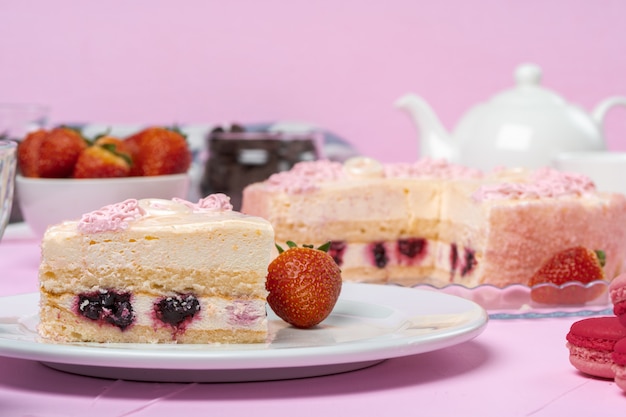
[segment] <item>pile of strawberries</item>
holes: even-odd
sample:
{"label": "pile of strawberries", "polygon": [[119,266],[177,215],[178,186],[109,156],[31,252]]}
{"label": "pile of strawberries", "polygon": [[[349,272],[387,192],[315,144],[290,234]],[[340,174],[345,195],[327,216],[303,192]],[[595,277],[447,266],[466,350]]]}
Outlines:
{"label": "pile of strawberries", "polygon": [[189,169],[192,157],[185,137],[178,130],[161,127],[149,127],[126,138],[119,138],[104,134],[90,140],[84,137],[79,130],[62,126],[54,128],[37,130],[27,135],[18,147],[18,162],[22,176],[34,178],[103,178],[137,176],[151,176],[184,173]]}

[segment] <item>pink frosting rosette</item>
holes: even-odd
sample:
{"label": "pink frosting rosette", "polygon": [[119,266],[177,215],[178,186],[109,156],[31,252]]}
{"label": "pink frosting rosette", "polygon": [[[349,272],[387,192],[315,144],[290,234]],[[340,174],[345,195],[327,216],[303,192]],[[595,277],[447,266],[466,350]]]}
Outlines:
{"label": "pink frosting rosette", "polygon": [[144,215],[144,211],[139,205],[138,200],[134,199],[129,199],[122,202],[105,206],[100,209],[84,214],[78,224],[78,230],[83,233],[97,233],[109,231],[124,230],[128,228],[130,222],[136,220]]}
{"label": "pink frosting rosette", "polygon": [[575,173],[563,172],[547,167],[536,170],[530,176],[528,182],[506,182],[498,184],[488,185],[481,186],[474,194],[473,198],[477,201],[504,199],[536,199],[541,198],[583,195],[587,194],[591,194],[596,191],[596,187],[590,178],[584,175]]}
{"label": "pink frosting rosette", "polygon": [[178,198],[174,198],[173,201],[184,205],[196,212],[208,211],[211,212],[217,212],[232,211],[233,207],[230,201],[230,197],[222,193],[215,193],[199,200],[198,203],[192,203],[186,200]]}

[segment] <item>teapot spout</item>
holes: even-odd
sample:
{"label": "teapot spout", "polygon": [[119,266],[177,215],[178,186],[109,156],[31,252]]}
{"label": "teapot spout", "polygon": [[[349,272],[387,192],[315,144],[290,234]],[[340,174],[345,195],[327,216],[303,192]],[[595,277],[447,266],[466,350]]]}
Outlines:
{"label": "teapot spout", "polygon": [[437,116],[429,104],[422,98],[414,94],[410,93],[401,97],[394,102],[395,107],[406,111],[413,121],[419,133],[420,141],[420,156],[438,159],[445,159],[455,163],[457,159],[456,149],[449,134],[445,129]]}

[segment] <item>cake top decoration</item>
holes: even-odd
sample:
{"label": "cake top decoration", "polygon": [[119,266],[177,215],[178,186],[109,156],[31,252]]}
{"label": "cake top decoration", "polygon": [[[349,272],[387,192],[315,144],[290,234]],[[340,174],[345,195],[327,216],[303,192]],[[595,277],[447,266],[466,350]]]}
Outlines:
{"label": "cake top decoration", "polygon": [[341,163],[327,160],[317,160],[315,161],[306,161],[300,162],[294,165],[291,170],[273,174],[268,178],[267,183],[268,188],[289,193],[295,193],[311,191],[318,188],[318,183],[336,180],[343,176],[343,167]]}
{"label": "cake top decoration", "polygon": [[214,193],[216,194],[211,194],[206,197],[199,200],[198,203],[192,203],[186,200],[178,198],[174,198],[173,201],[182,204],[196,212],[203,212],[208,211],[217,212],[232,211],[233,207],[230,201],[230,197],[222,193]]}
{"label": "cake top decoration", "polygon": [[381,163],[374,159],[366,157],[354,157],[345,161],[343,166],[344,172],[348,177],[355,178],[379,178],[384,176],[384,168]]}
{"label": "cake top decoration", "polygon": [[528,182],[506,182],[481,186],[473,195],[474,200],[479,201],[502,199],[533,199],[549,197],[577,196],[594,193],[597,189],[591,179],[584,175],[575,173],[563,172],[557,170],[549,167],[544,167],[533,172],[530,176]]}
{"label": "cake top decoration", "polygon": [[143,218],[175,215],[185,213],[215,213],[232,211],[233,207],[230,203],[230,197],[224,194],[219,193],[210,195],[194,203],[178,198],[170,200],[158,199],[129,199],[122,202],[109,205],[83,215],[77,226],[78,230],[83,233],[97,233],[111,231],[125,230],[129,227],[130,223]]}
{"label": "cake top decoration", "polygon": [[388,178],[437,178],[441,179],[450,178],[481,178],[484,174],[479,170],[450,163],[443,159],[422,159],[414,163],[403,163],[383,164],[374,159],[366,157],[353,157],[342,163],[326,160],[308,161],[300,162],[294,165],[291,170],[272,174],[264,184],[270,190],[291,193],[299,193],[317,190],[321,184],[345,179]]}
{"label": "cake top decoration", "polygon": [[398,163],[385,165],[385,173],[387,178],[418,178],[429,177],[442,179],[449,178],[481,178],[483,175],[482,171],[464,166],[451,163],[444,159],[423,158],[414,163]]}
{"label": "cake top decoration", "polygon": [[100,209],[84,214],[78,224],[78,230],[83,233],[96,233],[108,231],[123,230],[127,229],[130,221],[132,221],[143,216],[145,212],[140,206],[138,200],[134,199],[129,199],[122,202],[105,206]]}

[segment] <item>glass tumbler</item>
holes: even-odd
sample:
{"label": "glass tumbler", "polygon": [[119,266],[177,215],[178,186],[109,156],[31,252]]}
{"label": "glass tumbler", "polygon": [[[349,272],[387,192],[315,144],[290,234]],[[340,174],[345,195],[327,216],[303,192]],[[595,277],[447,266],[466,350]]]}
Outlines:
{"label": "glass tumbler", "polygon": [[0,239],[1,239],[9,219],[11,213],[15,183],[15,179],[17,160],[16,153],[17,147],[17,143],[9,140],[0,140]]}

